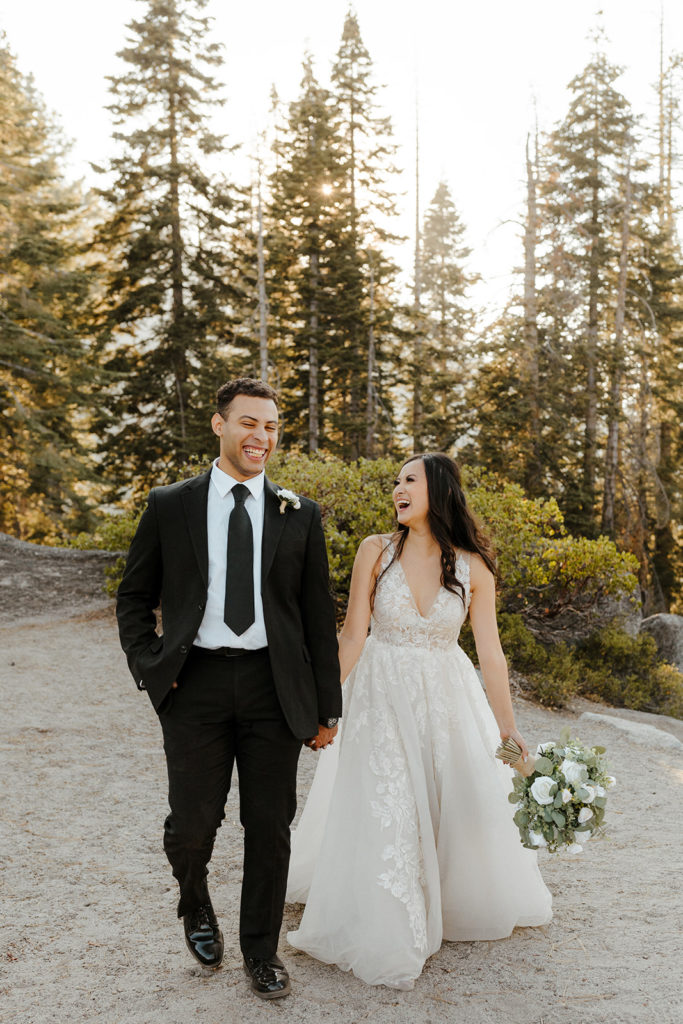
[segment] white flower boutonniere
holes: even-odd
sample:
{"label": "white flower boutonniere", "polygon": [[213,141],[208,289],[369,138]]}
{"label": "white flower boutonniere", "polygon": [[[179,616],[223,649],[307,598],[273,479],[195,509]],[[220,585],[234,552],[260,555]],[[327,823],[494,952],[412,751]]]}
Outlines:
{"label": "white flower boutonniere", "polygon": [[301,503],[299,497],[292,491],[285,489],[279,489],[276,493],[277,498],[280,499],[280,514],[284,514],[285,510],[288,505],[297,510],[301,508]]}

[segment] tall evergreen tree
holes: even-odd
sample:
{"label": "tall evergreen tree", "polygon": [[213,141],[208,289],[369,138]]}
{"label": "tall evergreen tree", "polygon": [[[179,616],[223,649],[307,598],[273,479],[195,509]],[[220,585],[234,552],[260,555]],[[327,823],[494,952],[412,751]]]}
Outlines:
{"label": "tall evergreen tree", "polygon": [[[619,247],[619,177],[633,144],[634,119],[626,98],[614,87],[623,70],[610,63],[603,52],[598,51],[568,86],[572,94],[568,114],[551,136],[550,178],[546,192],[546,213],[555,229],[562,251],[563,288],[570,290],[574,307],[564,324],[565,337],[571,339],[571,350],[566,353],[575,373],[576,396],[582,402],[583,435],[580,446],[581,472],[571,481],[572,507],[567,509],[572,525],[589,534],[596,532],[599,501],[598,458],[603,340],[612,327],[613,315],[610,300],[615,279]],[[554,273],[558,254],[550,252]]]}
{"label": "tall evergreen tree", "polygon": [[[345,234],[348,250],[337,322],[339,333],[335,377],[343,384],[341,406],[335,413],[344,440],[343,453],[353,459],[363,453],[373,432],[369,425],[376,420],[377,404],[386,397],[378,394],[381,379],[371,380],[368,374],[376,371],[383,339],[388,351],[393,345],[390,311],[392,304],[390,297],[397,268],[386,254],[386,244],[394,238],[387,226],[396,212],[395,199],[389,183],[397,171],[392,162],[396,151],[390,119],[378,110],[378,86],[374,83],[372,61],[363,40],[355,13],[349,9],[344,24],[341,42],[332,70],[332,89],[335,107],[335,123],[342,145]],[[371,339],[375,355],[371,357],[370,347]],[[374,299],[370,303],[370,283]]]}
{"label": "tall evergreen tree", "polygon": [[59,165],[66,145],[31,81],[21,74],[4,37],[0,37],[0,430],[0,529],[27,539],[51,539],[68,529],[85,527],[85,496],[78,484],[87,477],[84,443],[92,377],[92,360],[85,332],[85,313],[90,277],[83,253],[87,237],[89,212],[79,188],[66,182]]}
{"label": "tall evergreen tree", "polygon": [[421,430],[424,444],[441,450],[451,446],[464,430],[463,407],[465,396],[464,381],[468,378],[473,362],[470,351],[473,316],[467,302],[467,291],[477,278],[466,270],[466,263],[471,251],[464,243],[465,227],[460,219],[447,184],[441,181],[426,212],[422,234],[421,277],[421,304],[423,312],[424,336],[422,346],[423,361],[427,369],[424,380],[425,386],[421,399]]}
{"label": "tall evergreen tree", "polygon": [[118,54],[128,67],[110,80],[117,152],[107,168],[112,183],[101,192],[111,211],[101,228],[99,243],[107,258],[106,294],[101,309],[101,335],[104,340],[106,370],[115,375],[103,418],[109,473],[123,483],[167,476],[192,453],[204,450],[212,389],[240,365],[233,329],[233,310],[242,298],[240,280],[236,280],[231,241],[237,198],[222,175],[210,173],[211,158],[225,151],[223,140],[211,131],[210,110],[222,102],[213,72],[223,63],[218,44],[207,41],[211,21],[204,13],[209,0],[139,0],[145,11],[129,25],[129,44]]}
{"label": "tall evergreen tree", "polygon": [[290,105],[287,123],[279,131],[275,140],[276,168],[271,178],[271,199],[267,213],[268,297],[272,314],[275,360],[281,371],[286,433],[285,440],[303,443],[309,451],[318,451],[329,431],[325,413],[334,387],[331,357],[338,337],[335,313],[339,303],[338,281],[344,257],[339,208],[343,201],[339,141],[334,129],[330,92],[317,82],[311,57],[306,56],[300,98]]}

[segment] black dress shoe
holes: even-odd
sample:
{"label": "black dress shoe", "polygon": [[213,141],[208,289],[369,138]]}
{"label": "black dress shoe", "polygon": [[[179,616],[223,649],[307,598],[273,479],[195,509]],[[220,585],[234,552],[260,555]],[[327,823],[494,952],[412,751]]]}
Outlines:
{"label": "black dress shoe", "polygon": [[245,971],[250,979],[252,991],[262,999],[273,999],[287,996],[291,990],[289,975],[286,969],[277,956],[274,956],[268,960],[248,957],[244,958]]}
{"label": "black dress shoe", "polygon": [[188,948],[203,967],[216,968],[222,963],[224,949],[223,937],[211,904],[205,904],[183,917],[185,936]]}

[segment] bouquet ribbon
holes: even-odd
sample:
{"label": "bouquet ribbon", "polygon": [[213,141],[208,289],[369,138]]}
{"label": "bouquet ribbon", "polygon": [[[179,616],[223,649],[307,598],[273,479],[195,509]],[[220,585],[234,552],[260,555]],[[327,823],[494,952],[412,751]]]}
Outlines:
{"label": "bouquet ribbon", "polygon": [[509,737],[496,748],[495,757],[505,763],[509,765],[522,776],[527,777],[531,776],[535,769],[535,758],[529,754],[526,761],[523,760],[521,749],[515,740]]}

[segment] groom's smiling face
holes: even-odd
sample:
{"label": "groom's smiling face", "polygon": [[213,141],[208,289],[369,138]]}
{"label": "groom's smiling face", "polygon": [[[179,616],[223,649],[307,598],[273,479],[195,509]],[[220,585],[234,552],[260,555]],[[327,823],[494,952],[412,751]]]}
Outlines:
{"label": "groom's smiling face", "polygon": [[216,412],[211,420],[212,428],[220,440],[219,468],[234,478],[244,480],[259,474],[277,445],[278,431],[278,409],[271,399],[242,394],[238,394],[232,401],[225,412],[225,418]]}

